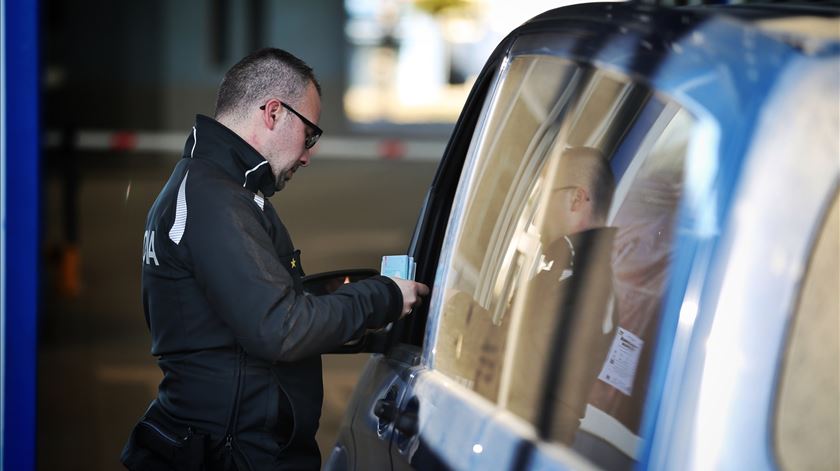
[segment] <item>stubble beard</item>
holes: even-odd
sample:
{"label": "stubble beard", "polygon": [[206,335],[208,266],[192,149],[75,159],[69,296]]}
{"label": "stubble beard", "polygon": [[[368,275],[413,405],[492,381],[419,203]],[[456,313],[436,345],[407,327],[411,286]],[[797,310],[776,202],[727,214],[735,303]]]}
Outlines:
{"label": "stubble beard", "polygon": [[281,173],[276,177],[275,186],[277,191],[280,191],[285,188],[286,184],[293,176],[298,166],[296,165],[290,169]]}

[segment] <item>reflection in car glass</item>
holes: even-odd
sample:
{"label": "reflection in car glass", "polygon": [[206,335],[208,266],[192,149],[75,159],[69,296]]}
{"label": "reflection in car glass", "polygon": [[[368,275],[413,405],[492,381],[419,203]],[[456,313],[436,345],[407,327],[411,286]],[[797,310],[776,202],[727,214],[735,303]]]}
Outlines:
{"label": "reflection in car glass", "polygon": [[677,212],[683,191],[684,163],[695,119],[681,107],[628,78],[551,57],[522,55],[512,59],[504,70],[488,111],[486,131],[474,137],[475,167],[470,173],[464,214],[449,263],[435,356],[435,368],[531,424],[539,435],[574,448],[596,464],[611,469],[631,468],[638,455],[640,426],[663,299],[667,287]]}

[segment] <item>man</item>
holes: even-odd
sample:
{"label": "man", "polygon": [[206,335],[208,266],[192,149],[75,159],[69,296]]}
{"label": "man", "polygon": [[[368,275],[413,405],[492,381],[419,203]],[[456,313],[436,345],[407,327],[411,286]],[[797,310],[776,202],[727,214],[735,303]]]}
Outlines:
{"label": "man", "polygon": [[315,439],[323,392],[320,354],[329,352],[365,331],[382,327],[411,311],[429,291],[423,284],[380,276],[343,286],[329,296],[309,296],[302,292],[300,254],[267,198],[284,187],[300,167],[308,166],[313,147],[319,139],[320,89],[311,68],[295,56],[278,49],[262,49],[240,61],[227,72],[219,89],[214,120],[199,114],[185,144],[183,156],[148,213],[144,235],[142,294],[146,319],[152,334],[152,349],[164,374],[157,397],[134,429],[121,459],[129,469],[236,469],[240,470],[319,469],[320,457]]}
{"label": "man", "polygon": [[[611,341],[616,323],[613,302],[611,255],[615,229],[605,227],[614,189],[614,180],[608,163],[599,150],[587,147],[574,147],[561,151],[554,175],[549,176],[549,193],[541,232],[544,249],[539,254],[533,277],[525,287],[518,349],[514,361],[513,371],[511,409],[538,424],[538,429],[547,430],[550,438],[571,445],[584,413],[589,391],[595,382]],[[535,382],[545,386],[537,388],[530,386]],[[538,410],[542,412],[540,418],[533,415]],[[538,378],[545,372],[546,378]]]}

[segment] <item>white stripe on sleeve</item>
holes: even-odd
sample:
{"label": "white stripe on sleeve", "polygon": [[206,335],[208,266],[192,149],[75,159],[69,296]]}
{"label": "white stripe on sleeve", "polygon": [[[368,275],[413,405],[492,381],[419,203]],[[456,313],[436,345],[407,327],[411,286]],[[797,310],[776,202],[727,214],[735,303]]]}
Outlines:
{"label": "white stripe on sleeve", "polygon": [[181,183],[178,191],[176,207],[176,213],[174,223],[169,233],[169,238],[177,245],[179,244],[184,234],[187,216],[187,206],[185,192],[185,188],[188,175],[188,170]]}

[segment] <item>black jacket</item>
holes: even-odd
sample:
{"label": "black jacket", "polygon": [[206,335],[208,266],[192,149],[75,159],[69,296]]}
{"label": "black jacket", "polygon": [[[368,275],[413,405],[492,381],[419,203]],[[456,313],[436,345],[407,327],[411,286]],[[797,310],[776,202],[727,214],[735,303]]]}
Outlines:
{"label": "black jacket", "polygon": [[[510,369],[510,410],[543,429],[551,440],[572,445],[585,413],[590,391],[597,382],[617,326],[617,313],[611,259],[616,228],[600,227],[561,237],[541,245],[530,273],[521,273],[529,278],[514,295],[522,298],[510,302],[516,309],[518,332]],[[515,313],[512,307],[506,317],[510,320]]]}
{"label": "black jacket", "polygon": [[[142,273],[142,294],[145,313],[152,335],[152,349],[164,374],[157,398],[143,420],[155,422],[145,429],[171,429],[176,441],[184,432],[205,434],[209,459],[234,460],[240,469],[319,468],[320,457],[314,436],[318,426],[323,392],[320,357],[370,328],[379,328],[398,318],[402,305],[400,290],[389,278],[378,277],[343,286],[330,296],[312,296],[302,293],[300,256],[267,197],[274,193],[274,178],[266,160],[239,136],[211,118],[199,115],[186,143],[183,156],[149,212],[145,228]],[[122,458],[132,468],[131,442]]]}
{"label": "black jacket", "polygon": [[[535,399],[543,405],[541,410],[545,419],[550,419],[548,433],[553,440],[572,445],[585,412],[590,393],[607,356],[618,323],[611,258],[617,229],[610,227],[600,227],[563,237],[547,245],[541,261],[539,271],[528,286],[528,298],[520,328],[528,336],[531,353],[547,359],[543,396]],[[551,312],[547,317],[533,314]]]}

